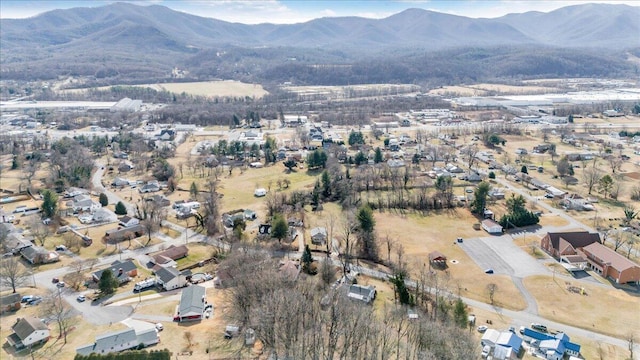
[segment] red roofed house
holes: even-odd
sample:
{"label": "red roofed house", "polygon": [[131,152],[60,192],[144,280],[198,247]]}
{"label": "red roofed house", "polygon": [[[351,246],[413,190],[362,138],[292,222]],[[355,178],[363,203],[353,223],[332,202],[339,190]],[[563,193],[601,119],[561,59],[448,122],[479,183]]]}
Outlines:
{"label": "red roofed house", "polygon": [[541,240],[541,248],[550,255],[557,259],[562,256],[571,255],[577,255],[579,250],[586,246],[595,243],[600,243],[600,239],[599,234],[583,231],[581,232],[547,233]]}
{"label": "red roofed house", "polygon": [[171,245],[166,249],[156,254],[152,255],[150,260],[154,265],[153,270],[156,271],[161,267],[169,267],[176,266],[175,260],[188,256],[189,248],[185,245],[181,245],[177,246]]}
{"label": "red roofed house", "polygon": [[640,266],[611,249],[599,243],[594,243],[587,246],[582,249],[586,257],[590,267],[604,277],[613,279],[619,284],[635,282],[640,282]]}

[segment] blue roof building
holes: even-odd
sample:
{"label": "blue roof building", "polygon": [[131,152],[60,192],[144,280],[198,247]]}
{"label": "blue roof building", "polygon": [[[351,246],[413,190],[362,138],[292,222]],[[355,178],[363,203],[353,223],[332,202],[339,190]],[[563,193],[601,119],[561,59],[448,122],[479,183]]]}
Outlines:
{"label": "blue roof building", "polygon": [[[539,343],[538,347],[542,350],[551,351],[560,355],[559,359],[565,354],[572,356],[578,356],[580,353],[581,345],[571,342],[569,336],[564,333],[558,333],[554,335],[539,332],[529,328],[525,328],[523,332],[523,336],[526,341],[530,342],[536,339]],[[552,354],[547,354],[548,358]]]}

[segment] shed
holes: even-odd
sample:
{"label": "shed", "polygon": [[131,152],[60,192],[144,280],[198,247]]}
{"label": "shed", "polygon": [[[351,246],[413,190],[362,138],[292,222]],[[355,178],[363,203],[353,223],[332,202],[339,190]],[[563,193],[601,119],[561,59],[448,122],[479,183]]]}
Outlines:
{"label": "shed", "polygon": [[266,196],[267,192],[267,190],[263,188],[259,188],[254,190],[254,196],[257,197],[262,197]]}
{"label": "shed", "polygon": [[481,225],[484,230],[491,234],[501,234],[503,230],[502,226],[491,219],[486,219],[482,221]]}
{"label": "shed", "polygon": [[21,306],[21,300],[22,296],[18,293],[13,293],[0,297],[0,314],[7,312],[19,310]]}
{"label": "shed", "polygon": [[429,256],[429,261],[432,266],[442,267],[446,267],[446,264],[447,260],[446,256],[438,251],[434,251],[430,253],[429,252],[428,258]]}

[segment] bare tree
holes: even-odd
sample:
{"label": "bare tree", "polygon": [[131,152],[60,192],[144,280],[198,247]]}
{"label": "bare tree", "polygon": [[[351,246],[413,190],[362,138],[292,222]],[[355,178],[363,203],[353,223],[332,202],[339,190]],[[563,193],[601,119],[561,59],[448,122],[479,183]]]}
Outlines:
{"label": "bare tree", "polygon": [[342,263],[343,271],[343,275],[346,275],[350,268],[350,263],[354,248],[354,243],[353,243],[356,239],[352,238],[355,233],[357,229],[357,225],[355,221],[354,216],[350,211],[346,216],[342,218],[341,230],[342,240],[342,244],[340,254],[340,259]]}
{"label": "bare tree", "polygon": [[29,228],[30,232],[38,242],[39,242],[40,246],[44,246],[46,238],[50,235],[50,231],[49,227],[42,222],[38,216],[31,216],[28,223]]}
{"label": "bare tree", "polygon": [[633,331],[630,331],[627,335],[627,340],[626,338],[628,345],[628,349],[630,353],[629,359],[632,360],[634,359],[634,352],[635,340],[635,336]]}
{"label": "bare tree", "polygon": [[7,258],[3,258],[0,262],[0,283],[3,286],[11,287],[13,293],[16,293],[16,289],[26,285],[29,281],[29,277],[32,275],[30,270],[21,264],[18,257],[11,257]]}
{"label": "bare tree", "polygon": [[202,205],[200,213],[196,214],[197,227],[204,230],[208,236],[217,234],[220,229],[220,214],[219,195],[217,192],[217,182],[213,180],[210,180],[207,185],[207,191],[200,194]]}
{"label": "bare tree", "polygon": [[585,167],[582,176],[584,181],[587,186],[588,194],[591,195],[592,191],[599,181],[603,174],[601,170],[597,166],[595,160],[591,167]]}
{"label": "bare tree", "polygon": [[486,290],[491,304],[494,305],[495,301],[495,294],[498,289],[498,288],[497,284],[493,283],[489,283],[488,285],[487,283]]}
{"label": "bare tree", "polygon": [[[136,205],[136,215],[140,220],[140,224],[143,226],[148,237],[145,246],[146,246],[151,242],[152,234],[160,229],[162,221],[166,219],[167,215],[166,207],[165,209],[160,203],[153,200],[142,197],[139,203],[142,205]],[[130,235],[128,238],[131,239]]]}
{"label": "bare tree", "polygon": [[469,170],[471,170],[473,166],[477,160],[476,156],[479,151],[479,150],[478,146],[474,144],[475,145],[470,145],[461,150],[461,154],[464,158],[467,164]]}
{"label": "bare tree", "polygon": [[43,301],[43,305],[41,308],[43,318],[44,317],[52,319],[57,323],[60,335],[64,337],[64,344],[67,344],[67,333],[76,321],[76,319],[73,314],[74,312],[73,308],[61,297],[62,289],[58,288],[57,290],[49,290]]}

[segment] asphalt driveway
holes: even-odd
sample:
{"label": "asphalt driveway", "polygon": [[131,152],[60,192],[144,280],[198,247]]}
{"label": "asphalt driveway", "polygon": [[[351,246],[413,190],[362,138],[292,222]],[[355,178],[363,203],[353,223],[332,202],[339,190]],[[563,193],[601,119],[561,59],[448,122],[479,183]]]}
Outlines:
{"label": "asphalt driveway", "polygon": [[505,274],[520,277],[524,277],[539,274],[550,274],[549,270],[540,262],[529,255],[521,248],[514,244],[510,235],[504,235],[500,236],[495,236],[467,239],[459,246],[483,269],[492,268],[496,274]]}

